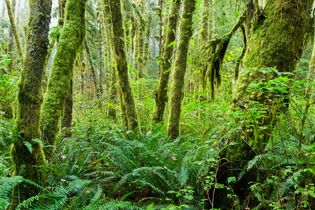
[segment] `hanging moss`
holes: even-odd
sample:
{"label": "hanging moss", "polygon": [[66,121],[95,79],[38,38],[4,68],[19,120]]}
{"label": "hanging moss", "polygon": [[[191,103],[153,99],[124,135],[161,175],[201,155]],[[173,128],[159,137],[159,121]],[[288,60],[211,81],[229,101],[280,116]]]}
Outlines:
{"label": "hanging moss", "polygon": [[168,124],[169,122],[168,129],[168,136],[172,139],[178,138],[179,132],[179,126],[181,110],[181,105],[184,94],[183,92],[185,73],[186,73],[188,49],[190,40],[193,30],[192,19],[196,1],[192,0],[184,0],[183,5],[183,15],[182,13],[179,29],[179,40],[176,53],[174,66],[173,81],[171,89],[170,110],[170,114]]}
{"label": "hanging moss", "polygon": [[[25,59],[23,65],[23,70],[21,74],[21,81],[19,86],[18,101],[18,106],[16,124],[16,129],[19,136],[13,144],[11,156],[14,167],[14,175],[20,175],[37,183],[43,185],[46,183],[45,157],[41,146],[38,141],[33,141],[41,137],[39,127],[40,109],[42,98],[42,81],[48,45],[48,36],[51,8],[51,1],[47,0],[43,1],[38,1],[32,0],[29,2],[30,6],[30,18],[28,26],[29,30],[26,41],[26,46]],[[14,190],[11,203],[11,209],[14,209],[18,202],[28,198],[36,194],[38,191],[37,187],[20,184]],[[17,200],[18,197],[22,199]]]}
{"label": "hanging moss", "polygon": [[[59,129],[58,125],[61,115],[68,90],[70,86],[70,82],[72,79],[72,71],[76,55],[83,41],[85,33],[85,20],[84,16],[85,12],[85,6],[86,0],[68,0],[66,6],[65,20],[58,45],[57,46],[57,52],[53,63],[52,72],[48,83],[48,87],[42,109],[41,126],[44,141],[50,145],[54,145],[56,135]],[[45,154],[51,156],[51,150],[50,150]]]}

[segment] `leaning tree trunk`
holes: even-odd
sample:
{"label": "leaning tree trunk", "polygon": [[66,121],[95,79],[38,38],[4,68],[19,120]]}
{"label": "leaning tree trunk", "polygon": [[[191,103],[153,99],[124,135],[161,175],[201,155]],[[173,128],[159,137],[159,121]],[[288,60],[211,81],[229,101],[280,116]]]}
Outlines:
{"label": "leaning tree trunk", "polygon": [[[40,1],[30,0],[30,17],[28,27],[28,31],[26,43],[26,53],[23,69],[21,76],[21,81],[19,86],[18,101],[18,113],[16,121],[16,129],[19,134],[19,136],[13,144],[12,151],[12,161],[14,165],[14,175],[19,175],[31,180],[39,184],[44,185],[46,182],[45,158],[42,147],[39,142],[33,140],[41,138],[39,126],[40,116],[40,109],[42,98],[42,90],[41,86],[44,69],[44,65],[47,54],[49,25],[50,21],[51,5],[51,0],[42,0]],[[38,191],[37,187],[21,184],[14,189],[12,204],[12,208],[13,210],[18,203],[18,197],[21,201],[35,195]],[[25,145],[32,145],[28,147]]]}
{"label": "leaning tree trunk", "polygon": [[[41,121],[41,129],[43,134],[42,138],[47,144],[51,146],[55,144],[55,140],[58,129],[59,122],[63,109],[63,107],[72,78],[73,65],[78,51],[83,41],[85,33],[85,20],[84,16],[85,12],[85,6],[86,0],[68,0],[66,4],[66,10],[65,19],[59,42],[57,46],[57,52],[54,59],[51,76],[48,83],[48,87],[43,105]],[[49,146],[45,154],[50,158],[52,155],[52,150]]]}
{"label": "leaning tree trunk", "polygon": [[110,0],[110,4],[112,25],[113,33],[112,40],[114,47],[115,58],[117,67],[119,83],[121,91],[122,97],[121,103],[123,107],[125,107],[128,123],[128,129],[133,130],[137,129],[138,123],[136,111],[135,104],[131,87],[129,80],[127,58],[125,48],[123,22],[122,17],[121,6],[121,2],[118,0]]}
{"label": "leaning tree trunk", "polygon": [[[237,141],[237,144],[230,146],[228,150],[224,150],[221,155],[227,162],[221,163],[218,175],[218,182],[225,182],[229,176],[238,176],[234,168],[243,168],[254,156],[263,152],[268,141],[272,133],[272,128],[277,120],[277,115],[282,112],[287,110],[289,90],[283,91],[283,88],[277,88],[272,85],[268,88],[269,82],[280,77],[283,72],[293,72],[298,61],[301,56],[305,42],[306,33],[310,30],[311,16],[312,0],[305,0],[301,1],[291,0],[277,0],[273,1],[269,1],[263,12],[256,13],[251,26],[251,32],[247,50],[244,60],[245,69],[241,72],[234,91],[234,105],[237,110],[242,110],[252,116],[251,111],[254,110],[261,113],[266,113],[262,116],[252,120],[241,117],[237,123],[244,122],[248,124],[242,125],[242,131],[233,136],[234,138],[227,141]],[[250,172],[242,176],[242,178],[236,185],[235,189],[241,200],[244,200],[250,190],[248,182],[255,181],[256,173]],[[225,196],[217,194],[219,200]]]}
{"label": "leaning tree trunk", "polygon": [[[12,5],[12,8],[11,5],[10,0],[5,0],[7,8],[9,18],[11,26],[11,32],[15,39],[16,44],[18,53],[21,59],[23,59],[23,53],[22,48],[20,43],[20,39],[18,34],[15,22],[14,13],[13,9],[16,7]],[[14,0],[13,2],[15,2]],[[14,4],[15,6],[15,3]]]}
{"label": "leaning tree trunk", "polygon": [[165,48],[163,51],[163,55],[161,59],[160,69],[161,69],[159,81],[159,86],[156,95],[156,104],[154,113],[153,117],[153,121],[156,123],[162,122],[164,114],[167,101],[167,91],[172,61],[174,47],[173,43],[175,42],[176,36],[176,32],[178,16],[180,5],[180,0],[173,0],[168,20],[168,25],[165,43]]}
{"label": "leaning tree trunk", "polygon": [[175,58],[173,78],[171,90],[170,108],[170,112],[168,130],[168,136],[172,139],[178,138],[179,132],[179,126],[182,100],[184,95],[183,91],[184,85],[184,80],[186,71],[187,63],[187,58],[189,43],[193,30],[192,16],[195,9],[195,5],[196,1],[194,0],[184,0],[183,5],[183,12],[180,23],[179,28],[179,39]]}

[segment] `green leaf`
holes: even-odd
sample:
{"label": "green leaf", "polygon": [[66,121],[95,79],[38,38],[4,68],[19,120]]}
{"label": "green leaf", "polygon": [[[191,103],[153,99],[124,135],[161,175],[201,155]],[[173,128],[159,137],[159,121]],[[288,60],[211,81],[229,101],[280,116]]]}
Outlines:
{"label": "green leaf", "polygon": [[23,141],[23,144],[26,146],[30,153],[32,153],[32,144],[31,143],[27,141]]}

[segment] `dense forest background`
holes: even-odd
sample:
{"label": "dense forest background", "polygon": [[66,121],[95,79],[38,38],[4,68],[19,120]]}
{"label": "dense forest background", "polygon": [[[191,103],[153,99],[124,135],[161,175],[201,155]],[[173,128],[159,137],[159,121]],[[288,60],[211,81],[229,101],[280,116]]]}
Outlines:
{"label": "dense forest background", "polygon": [[315,60],[314,33],[314,0],[57,0],[0,0],[0,210],[15,209],[89,210],[100,209],[148,209],[311,209],[315,208],[315,104],[314,81]]}

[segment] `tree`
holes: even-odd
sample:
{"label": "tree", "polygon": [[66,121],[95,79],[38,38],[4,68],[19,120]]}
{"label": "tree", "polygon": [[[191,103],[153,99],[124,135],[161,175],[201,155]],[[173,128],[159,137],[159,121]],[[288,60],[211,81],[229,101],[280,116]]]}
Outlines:
{"label": "tree", "polygon": [[178,138],[179,133],[179,126],[181,110],[181,105],[184,94],[183,92],[184,84],[184,80],[186,71],[189,42],[192,35],[193,29],[192,19],[196,1],[192,0],[184,0],[183,5],[183,12],[180,23],[179,28],[179,37],[175,59],[172,85],[171,90],[170,108],[170,112],[168,130],[168,136],[172,139]]}
{"label": "tree", "polygon": [[[236,140],[231,139],[226,141],[234,141],[238,142],[228,150],[224,150],[221,155],[223,159],[228,160],[228,163],[222,163],[218,174],[218,182],[225,182],[227,177],[236,175],[231,168],[243,168],[254,156],[263,152],[272,134],[272,130],[277,120],[277,116],[281,113],[286,112],[288,104],[289,84],[286,84],[287,90],[272,88],[270,89],[266,88],[271,81],[276,82],[278,78],[294,72],[297,63],[302,54],[306,35],[310,29],[311,17],[312,0],[298,1],[290,0],[269,1],[263,11],[258,10],[254,16],[252,22],[248,49],[244,58],[244,63],[245,69],[241,72],[234,91],[234,107],[247,113],[251,113],[253,110],[264,114],[250,122],[244,116],[236,119],[242,128],[238,134]],[[242,176],[242,179],[237,183],[235,188],[242,201],[249,191],[248,183],[254,179],[256,172],[250,172]],[[218,199],[225,197],[218,194]],[[246,121],[246,125],[241,123]],[[238,160],[242,160],[241,165]]]}
{"label": "tree", "polygon": [[[41,136],[39,127],[40,115],[40,110],[42,98],[42,81],[45,61],[47,54],[49,23],[50,25],[51,2],[50,0],[43,0],[39,1],[31,0],[29,3],[31,8],[26,42],[26,54],[21,75],[21,81],[19,86],[18,101],[18,106],[16,124],[16,129],[19,134],[19,136],[13,144],[12,151],[12,159],[14,166],[14,175],[20,175],[37,183],[43,185],[46,183],[46,172],[45,167],[46,163],[44,154],[40,143],[38,140]],[[14,190],[14,194],[12,202],[12,210],[18,202],[17,195],[23,200],[35,195],[38,191],[37,187],[20,184]]]}
{"label": "tree", "polygon": [[[57,52],[54,59],[51,75],[49,79],[47,92],[46,92],[42,110],[42,115],[40,124],[43,135],[43,138],[48,145],[54,145],[57,132],[59,131],[58,125],[63,109],[64,103],[70,86],[70,82],[72,79],[74,62],[76,58],[77,53],[80,48],[85,36],[85,6],[86,0],[68,0],[66,4],[66,9],[64,25],[60,37],[59,42],[57,45]],[[46,154],[50,159],[52,153],[52,149],[47,149]]]}
{"label": "tree", "polygon": [[156,103],[154,112],[153,117],[153,121],[156,123],[163,121],[163,118],[167,101],[167,96],[169,79],[171,70],[173,53],[174,49],[174,45],[176,38],[176,30],[177,26],[178,16],[180,5],[180,0],[173,0],[168,20],[167,33],[166,31],[165,49],[162,51],[163,55],[161,59],[160,69],[159,82],[159,86],[156,95]]}
{"label": "tree", "polygon": [[12,1],[12,6],[11,8],[11,4],[9,0],[5,0],[7,8],[9,18],[11,26],[11,28],[10,32],[13,39],[13,35],[14,36],[17,48],[18,53],[21,59],[22,57],[23,59],[23,53],[22,48],[20,43],[20,39],[17,30],[14,17],[15,17],[14,14],[15,4],[15,0]]}
{"label": "tree", "polygon": [[116,63],[116,66],[118,73],[119,84],[121,92],[122,98],[121,102],[126,111],[127,118],[128,124],[128,129],[133,130],[137,128],[138,122],[133,94],[130,84],[129,80],[128,71],[128,66],[126,53],[125,48],[123,22],[121,8],[121,2],[116,0],[110,0],[110,4],[112,25],[113,34],[112,38],[112,42],[114,46],[114,50]]}

